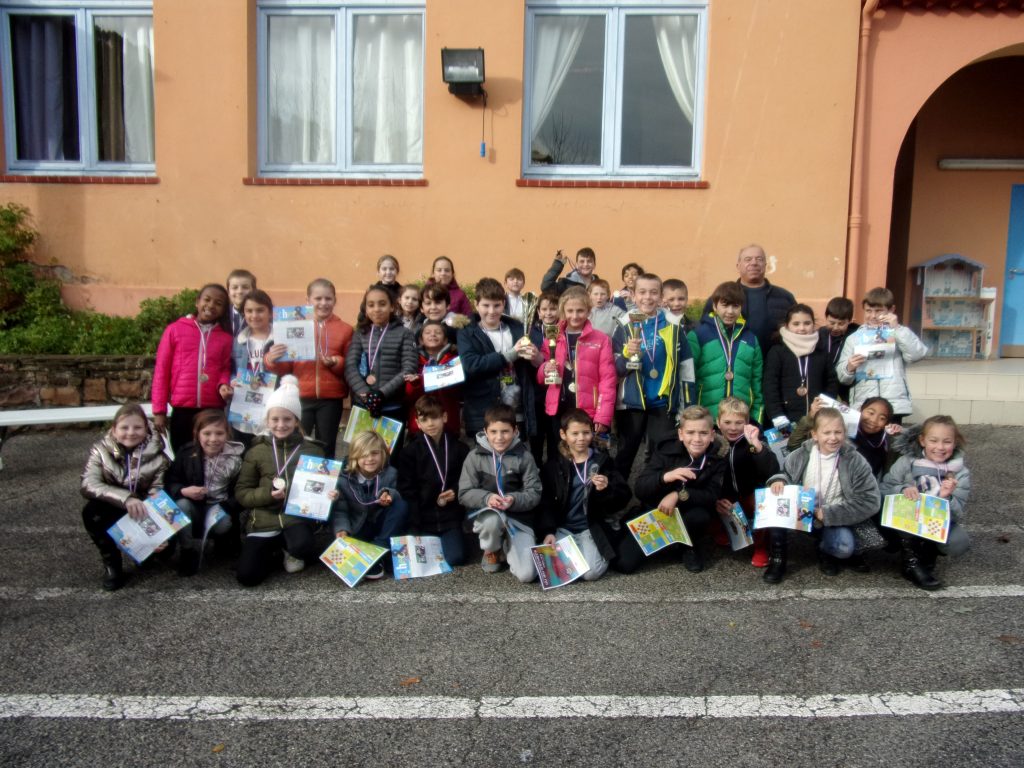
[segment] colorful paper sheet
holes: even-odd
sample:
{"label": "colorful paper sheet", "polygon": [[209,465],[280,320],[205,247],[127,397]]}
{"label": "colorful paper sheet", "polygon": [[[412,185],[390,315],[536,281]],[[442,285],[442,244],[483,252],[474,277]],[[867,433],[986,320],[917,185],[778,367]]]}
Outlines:
{"label": "colorful paper sheet", "polygon": [[543,544],[531,547],[531,556],[542,587],[545,591],[564,586],[578,579],[590,569],[590,567],[572,536],[567,536],[550,545]]}
{"label": "colorful paper sheet", "polygon": [[769,488],[755,489],[755,529],[772,528],[785,528],[807,532],[811,532],[813,528],[816,493],[812,490],[805,490],[799,485],[786,485],[780,495],[773,494]]}
{"label": "colorful paper sheet", "polygon": [[951,519],[948,500],[933,495],[921,495],[916,502],[901,494],[885,495],[881,521],[885,526],[902,531],[939,543],[947,543]]}
{"label": "colorful paper sheet", "polygon": [[327,494],[336,489],[338,478],[343,470],[343,462],[313,456],[300,456],[291,483],[284,514],[323,521],[328,519],[333,501]]}
{"label": "colorful paper sheet", "polygon": [[371,543],[348,537],[335,539],[327,549],[319,556],[322,562],[349,587],[354,587],[388,550]]}
{"label": "colorful paper sheet", "polygon": [[392,560],[395,580],[403,580],[452,573],[452,568],[445,560],[440,538],[435,536],[404,536],[390,538]]}
{"label": "colorful paper sheet", "polygon": [[678,509],[674,509],[672,513],[666,514],[656,508],[634,519],[627,522],[628,528],[646,555],[649,556],[674,543],[681,543],[692,547],[692,542]]}
{"label": "colorful paper sheet", "polygon": [[164,491],[160,491],[144,500],[147,512],[146,516],[137,521],[126,514],[112,526],[107,531],[118,547],[138,563],[145,561],[158,547],[191,522],[189,519]]}

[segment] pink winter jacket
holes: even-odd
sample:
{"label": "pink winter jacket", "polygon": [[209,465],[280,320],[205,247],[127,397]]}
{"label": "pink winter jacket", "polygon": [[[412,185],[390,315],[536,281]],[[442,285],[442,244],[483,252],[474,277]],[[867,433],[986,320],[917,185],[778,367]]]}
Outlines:
{"label": "pink winter jacket", "polygon": [[207,381],[199,382],[199,361],[201,332],[192,315],[188,315],[167,326],[158,347],[152,385],[153,414],[166,414],[168,402],[174,407],[195,408],[223,408],[225,404],[218,391],[220,386],[230,383],[232,342],[231,335],[216,324],[208,336],[205,372]]}
{"label": "pink winter jacket", "polygon": [[[610,338],[605,334],[593,328],[588,319],[584,326],[576,346],[576,363],[572,374],[576,385],[577,406],[587,412],[596,423],[611,426],[616,400],[617,378]],[[564,321],[559,324],[559,333],[555,350],[555,358],[560,370],[564,372],[568,349]],[[549,385],[546,392],[545,411],[548,415],[556,415],[558,408],[562,385]],[[543,364],[550,360],[550,351],[546,341],[543,346]],[[537,369],[537,382],[544,384],[544,364]]]}

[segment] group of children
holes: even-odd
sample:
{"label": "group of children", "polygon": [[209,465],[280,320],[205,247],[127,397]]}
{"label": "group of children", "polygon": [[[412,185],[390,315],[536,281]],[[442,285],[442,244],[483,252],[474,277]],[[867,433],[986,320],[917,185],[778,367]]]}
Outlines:
{"label": "group of children", "polygon": [[[679,510],[695,546],[683,548],[683,565],[694,573],[705,568],[705,534],[725,544],[724,520],[736,502],[752,517],[754,489],[794,483],[817,491],[814,528],[822,572],[835,575],[841,562],[863,571],[865,552],[884,547],[901,553],[904,575],[925,590],[941,586],[934,573],[937,554],[961,554],[969,543],[962,526],[970,481],[960,433],[949,417],[932,417],[916,431],[898,424],[911,410],[902,364],[924,356],[923,344],[894,316],[892,294],[883,288],[868,292],[864,304],[866,326],[892,329],[900,363],[889,379],[861,379],[855,373],[868,361],[848,342],[854,305],[848,299],[832,299],[819,332],[810,306],[791,306],[767,355],[745,325],[743,288],[731,282],[718,285],[695,328],[686,324],[687,286],[627,264],[619,292],[597,277],[594,251],[582,248],[568,277],[559,277],[567,259],[560,252],[544,277],[534,319],[521,270],[477,282],[474,307],[457,284],[452,260],[439,256],[425,287],[400,286],[398,260],[388,255],[378,261],[379,280],[365,291],[355,328],[335,315],[335,286],[322,277],[309,284],[306,298],[314,310],[316,360],[289,363],[272,335],[273,301],[244,269],[200,290],[195,313],[169,325],[159,346],[154,374],[152,424],[137,405],[121,408],[109,432],[93,446],[83,477],[84,521],[105,562],[104,588],[117,590],[125,581],[120,554],[105,530],[123,515],[142,516],[147,493],[164,488],[193,523],[175,540],[181,574],[196,573],[207,537],[237,558],[237,578],[245,586],[257,585],[279,566],[296,573],[318,557],[316,523],[283,512],[299,455],[333,458],[345,397],[376,416],[386,415],[404,424],[403,435],[393,449],[375,432],[358,433],[348,447],[345,473],[332,493],[331,532],[388,546],[392,535],[439,535],[448,564],[462,565],[470,560],[469,529],[477,536],[484,572],[508,569],[522,582],[536,578],[528,547],[572,535],[590,567],[584,579],[600,578],[610,567],[628,574],[646,559],[622,521],[630,510]],[[954,524],[944,547],[879,526],[881,493],[934,494],[949,499]],[[248,434],[231,429],[225,406],[245,370],[281,377],[266,403],[266,422]],[[752,561],[775,584],[786,574],[786,529],[757,530]],[[422,368],[459,358],[465,379],[461,385],[423,394]],[[794,424],[790,453],[781,468],[760,430],[781,417]],[[823,404],[818,395],[847,398],[862,414],[857,436],[848,441],[842,413]],[[205,531],[206,510],[215,503],[229,513]],[[634,459],[643,446],[646,456],[631,488]],[[161,450],[165,430],[175,457],[172,464]],[[384,576],[380,565],[367,578]]]}

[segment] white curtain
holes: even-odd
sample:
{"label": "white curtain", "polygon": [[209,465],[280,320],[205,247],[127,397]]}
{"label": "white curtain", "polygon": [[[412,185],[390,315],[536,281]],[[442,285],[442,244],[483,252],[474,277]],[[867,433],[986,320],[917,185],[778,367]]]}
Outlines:
{"label": "white curtain", "polygon": [[267,92],[267,126],[268,160],[271,164],[327,164],[335,162],[336,108],[336,68],[334,63],[335,33],[333,16],[268,16]]}
{"label": "white curtain", "polygon": [[121,37],[122,45],[122,75],[124,160],[128,162],[153,163],[155,158],[154,143],[154,79],[152,18],[147,17],[104,17],[95,19],[95,29],[113,33]]}
{"label": "white curtain", "polygon": [[696,83],[696,63],[697,19],[696,15],[677,15],[675,16],[654,16],[653,20],[658,49],[665,72],[673,94],[681,110],[692,125],[694,118]]}
{"label": "white curtain", "polygon": [[540,130],[555,104],[558,94],[574,60],[583,38],[588,16],[535,16],[532,92],[530,109],[531,123],[531,137],[533,151],[548,155],[550,150],[537,138]]}
{"label": "white curtain", "polygon": [[422,162],[423,66],[422,16],[418,14],[359,14],[354,17],[352,68],[352,162],[359,164],[418,164]]}

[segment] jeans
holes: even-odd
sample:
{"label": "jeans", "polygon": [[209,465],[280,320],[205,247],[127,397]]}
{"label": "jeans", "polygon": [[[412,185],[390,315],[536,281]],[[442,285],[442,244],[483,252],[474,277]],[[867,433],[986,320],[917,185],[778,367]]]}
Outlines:
{"label": "jeans", "polygon": [[822,552],[838,559],[847,559],[853,555],[856,547],[856,539],[852,528],[843,526],[826,526],[822,530],[819,547]]}
{"label": "jeans", "polygon": [[[390,551],[391,547],[390,537],[404,535],[408,529],[408,506],[404,499],[395,499],[392,504],[386,507],[380,507],[379,512],[369,514],[359,531],[350,532],[350,536],[357,539],[373,543]],[[386,563],[390,564],[390,559],[385,558]]]}
{"label": "jeans", "polygon": [[[203,540],[210,536],[218,537],[231,531],[232,523],[230,515],[224,517],[207,532],[205,525],[205,517],[209,508],[214,505],[183,498],[175,499],[176,504],[189,519],[192,523],[178,532],[177,537],[182,550],[193,549],[198,551]],[[197,528],[197,521],[202,529],[201,533]]]}

